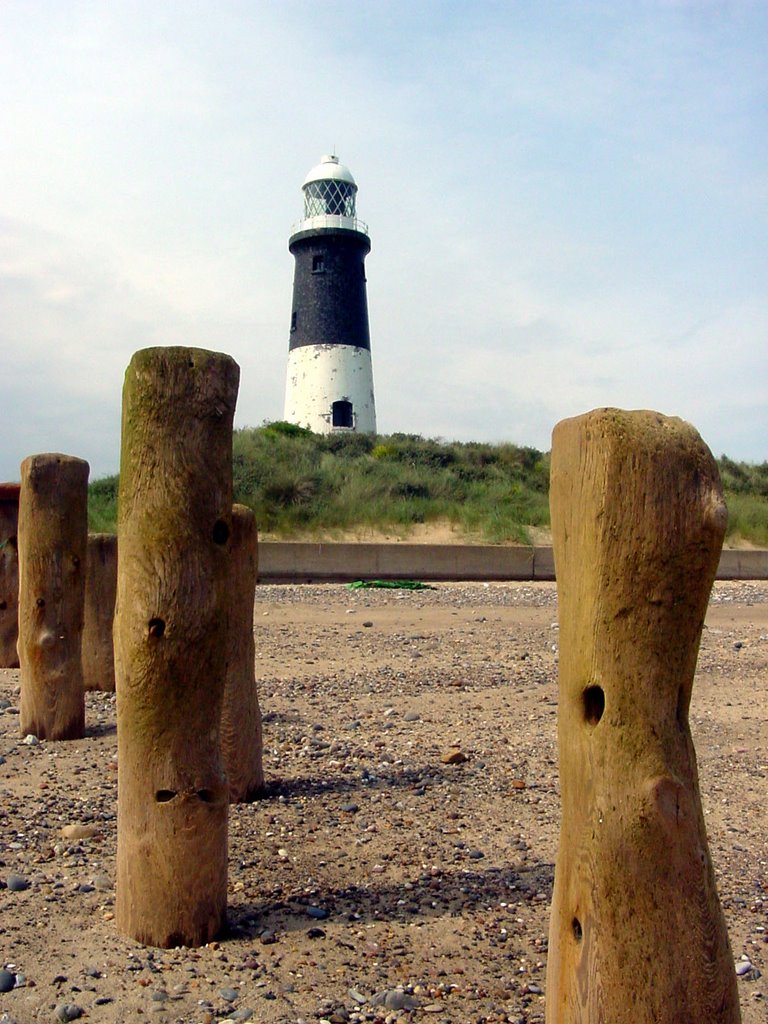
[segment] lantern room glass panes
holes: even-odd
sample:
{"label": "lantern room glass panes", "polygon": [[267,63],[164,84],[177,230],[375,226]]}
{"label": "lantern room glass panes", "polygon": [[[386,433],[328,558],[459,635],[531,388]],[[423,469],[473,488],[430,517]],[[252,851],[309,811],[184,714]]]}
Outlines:
{"label": "lantern room glass panes", "polygon": [[304,214],[305,218],[323,215],[336,215],[355,218],[355,197],[356,187],[348,182],[331,179],[312,181],[304,187]]}

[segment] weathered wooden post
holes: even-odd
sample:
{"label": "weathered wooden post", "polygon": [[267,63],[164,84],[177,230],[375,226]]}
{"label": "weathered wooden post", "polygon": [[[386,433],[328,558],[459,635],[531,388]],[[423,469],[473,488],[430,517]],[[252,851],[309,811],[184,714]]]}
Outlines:
{"label": "weathered wooden post", "polygon": [[22,461],[18,533],[19,569],[19,653],[21,688],[20,727],[22,735],[32,734],[41,739],[58,740],[83,738],[85,718],[81,657],[87,529],[87,506],[88,462],[63,454],[39,454]]}
{"label": "weathered wooden post", "polygon": [[18,594],[19,588],[18,565],[18,514],[20,485],[16,483],[0,483],[0,668],[14,668],[19,666],[17,647],[18,635]]}
{"label": "weathered wooden post", "polygon": [[114,534],[94,533],[88,535],[87,545],[84,620],[82,643],[83,682],[85,691],[115,691],[113,640],[113,629],[117,579],[117,538]]}
{"label": "weathered wooden post", "polygon": [[264,788],[262,736],[262,728],[255,673],[255,648],[253,630],[254,595],[257,576],[257,531],[254,513],[243,505],[234,505],[232,518],[230,596],[227,669],[221,727],[222,752],[229,784],[230,802],[246,802],[254,799]]}
{"label": "weathered wooden post", "polygon": [[551,917],[547,978],[547,1023],[554,1024],[732,1024],[740,1019],[733,961],[709,855],[688,714],[700,636],[727,523],[716,463],[692,426],[656,413],[604,409],[558,423],[553,434],[550,495],[560,621],[560,697],[558,725],[562,798],[562,822]]}
{"label": "weathered wooden post", "polygon": [[135,353],[125,376],[118,514],[118,583],[114,631],[119,765],[116,917],[120,931],[143,943],[163,947],[205,944],[223,927],[226,915],[228,786],[220,754],[220,720],[225,679],[232,506],[232,426],[240,370],[230,356],[191,348],[155,348]]}

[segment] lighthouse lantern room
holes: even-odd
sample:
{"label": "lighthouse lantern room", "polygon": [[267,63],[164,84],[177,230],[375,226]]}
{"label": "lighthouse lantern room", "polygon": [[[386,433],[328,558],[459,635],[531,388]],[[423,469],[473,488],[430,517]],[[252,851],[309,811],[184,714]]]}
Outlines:
{"label": "lighthouse lantern room", "polygon": [[376,432],[376,423],[364,260],[371,248],[366,224],[356,218],[356,183],[349,169],[334,155],[326,155],[308,174],[302,186],[304,195],[304,216],[290,236],[289,247],[295,262],[284,419],[320,433],[341,432]]}

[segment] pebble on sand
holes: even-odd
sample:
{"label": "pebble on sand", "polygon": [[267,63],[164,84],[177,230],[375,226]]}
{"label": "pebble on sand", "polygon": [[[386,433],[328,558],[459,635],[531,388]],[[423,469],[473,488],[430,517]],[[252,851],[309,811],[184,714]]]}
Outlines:
{"label": "pebble on sand", "polygon": [[318,920],[324,920],[330,915],[327,909],[311,905],[306,908],[307,915],[312,918]]}
{"label": "pebble on sand", "polygon": [[79,1006],[75,1004],[61,1004],[56,1007],[55,1013],[56,1019],[64,1024],[80,1018],[83,1014],[83,1009]]}
{"label": "pebble on sand", "polygon": [[452,747],[441,756],[441,762],[445,764],[460,764],[468,761],[468,755],[462,751],[459,747]]}
{"label": "pebble on sand", "polygon": [[383,1006],[387,1009],[394,1010],[409,1010],[418,1008],[420,1005],[420,1000],[400,989],[392,989],[390,990],[385,990],[374,995],[370,1001],[372,1006]]}
{"label": "pebble on sand", "polygon": [[97,826],[92,824],[76,824],[65,825],[61,830],[61,835],[63,838],[77,840],[91,838],[97,834]]}

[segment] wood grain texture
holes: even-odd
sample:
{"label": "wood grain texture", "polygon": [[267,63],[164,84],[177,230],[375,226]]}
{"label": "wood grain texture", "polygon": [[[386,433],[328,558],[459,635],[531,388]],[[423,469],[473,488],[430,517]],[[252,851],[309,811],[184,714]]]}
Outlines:
{"label": "wood grain texture", "polygon": [[114,634],[118,732],[118,831],[116,916],[119,930],[143,943],[157,946],[202,945],[224,926],[226,911],[228,788],[220,753],[220,720],[225,677],[232,504],[232,427],[239,377],[238,365],[228,356],[197,349],[159,347],[134,354],[125,376],[118,518],[119,565]]}
{"label": "wood grain texture", "polygon": [[717,469],[711,454],[690,424],[654,413],[603,409],[557,424],[553,434],[550,495],[560,621],[558,734],[562,796],[562,822],[551,917],[547,980],[547,1024],[733,1024],[740,1019],[733,959],[716,890],[700,800],[695,753],[688,724],[688,710],[702,626],[726,526],[726,515]]}
{"label": "wood grain texture", "polygon": [[12,483],[0,484],[0,668],[14,668],[19,666],[17,646],[18,634],[18,596],[19,586],[18,563],[18,514],[20,485]]}
{"label": "wood grain texture", "polygon": [[82,647],[83,684],[86,691],[115,692],[113,632],[117,579],[117,537],[113,534],[96,533],[88,535],[87,547],[84,620]]}
{"label": "wood grain texture", "polygon": [[262,728],[255,672],[255,650],[253,624],[255,589],[257,577],[257,532],[254,512],[241,505],[234,505],[232,517],[232,560],[230,584],[227,667],[221,728],[222,753],[229,782],[230,802],[249,802],[262,792],[264,786]]}
{"label": "wood grain texture", "polygon": [[21,681],[20,734],[32,734],[41,739],[62,740],[84,737],[85,713],[81,661],[87,531],[87,505],[88,463],[75,457],[55,453],[30,456],[21,465],[18,536],[19,566],[19,635],[18,648]]}

